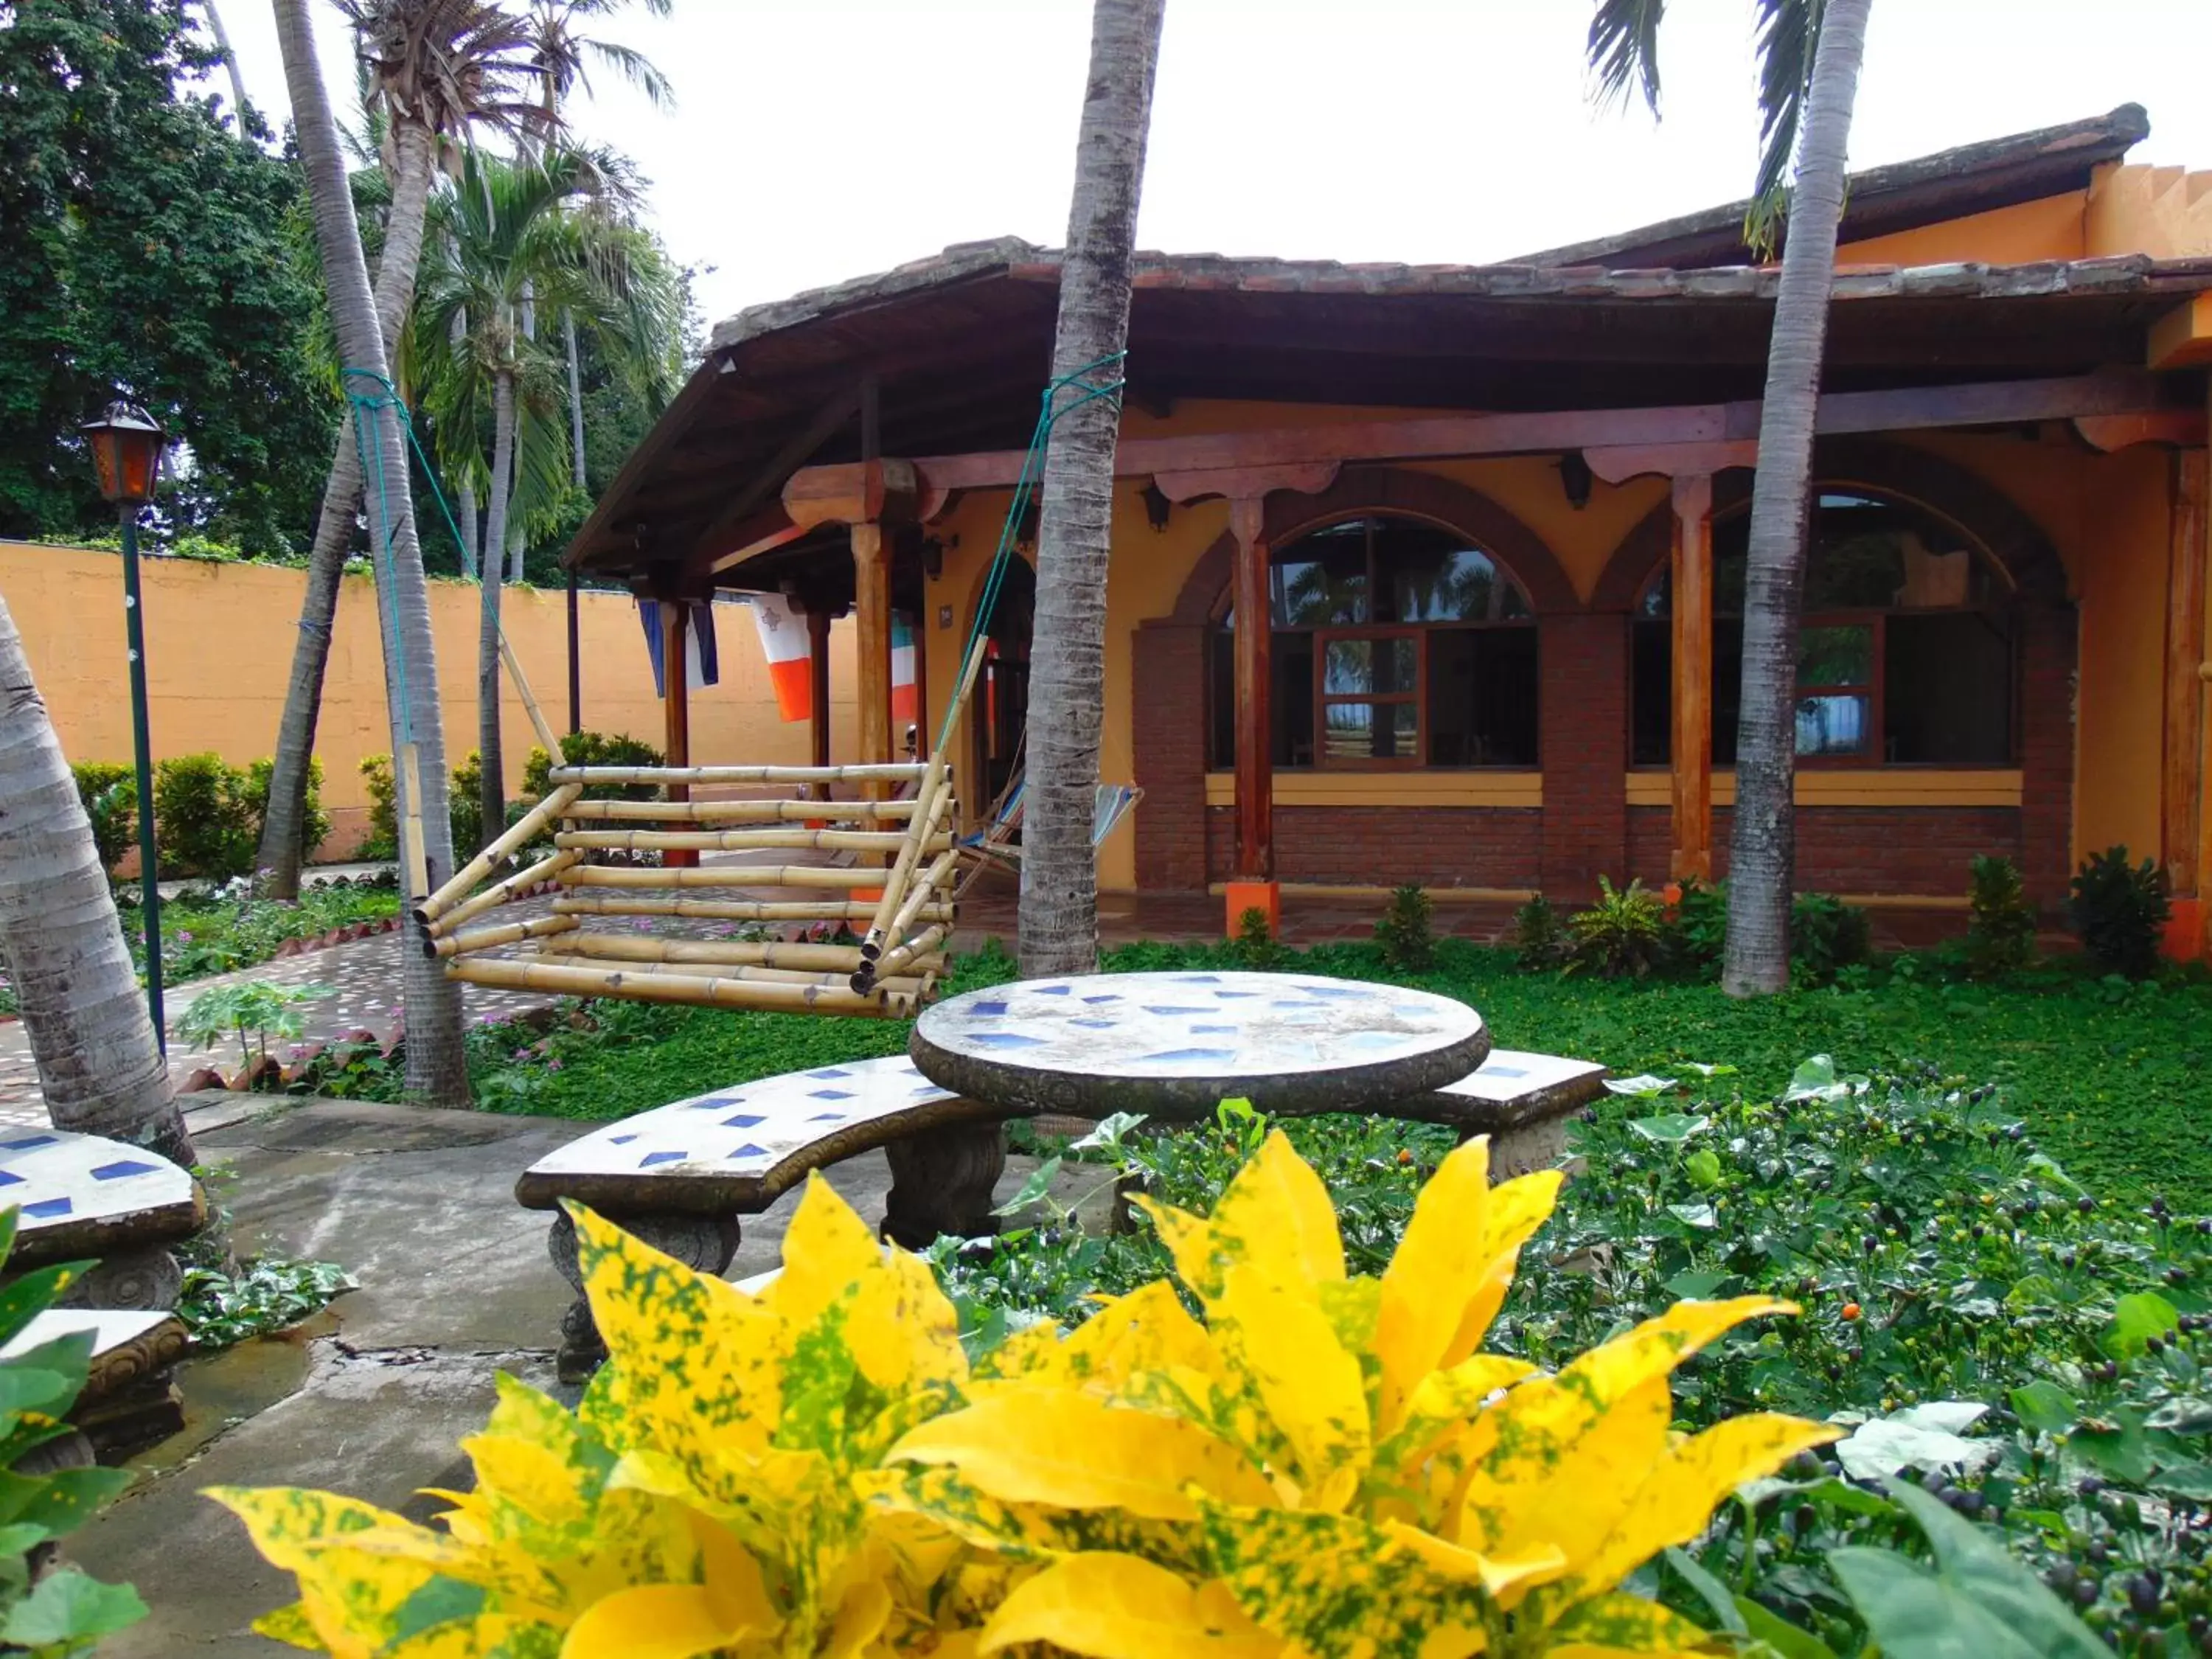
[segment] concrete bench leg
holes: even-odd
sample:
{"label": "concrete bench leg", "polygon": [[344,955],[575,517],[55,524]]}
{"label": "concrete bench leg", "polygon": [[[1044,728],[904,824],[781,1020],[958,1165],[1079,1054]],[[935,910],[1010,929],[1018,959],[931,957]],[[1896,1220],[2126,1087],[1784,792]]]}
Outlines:
{"label": "concrete bench leg", "polygon": [[56,1304],[62,1307],[137,1311],[168,1311],[173,1309],[181,1289],[182,1268],[170,1250],[161,1246],[145,1246],[105,1251],[91,1269],[70,1285]]}
{"label": "concrete bench leg", "polygon": [[[719,1276],[730,1266],[740,1241],[738,1218],[672,1213],[609,1217],[626,1232],[699,1272]],[[549,1254],[556,1269],[578,1294],[575,1301],[563,1316],[556,1372],[562,1382],[586,1382],[608,1356],[585,1293],[574,1227],[566,1212],[557,1213],[549,1236]]]}
{"label": "concrete bench leg", "polygon": [[[1526,1123],[1504,1131],[1492,1132],[1489,1174],[1492,1184],[1555,1166],[1568,1151],[1567,1119],[1556,1117]],[[1458,1137],[1461,1144],[1474,1137],[1477,1131],[1462,1130]]]}
{"label": "concrete bench leg", "polygon": [[1002,1122],[939,1127],[886,1144],[885,1150],[893,1177],[881,1231],[897,1244],[912,1250],[924,1248],[942,1235],[971,1237],[992,1236],[999,1231],[998,1218],[991,1214],[994,1189],[1005,1168],[1007,1147]]}

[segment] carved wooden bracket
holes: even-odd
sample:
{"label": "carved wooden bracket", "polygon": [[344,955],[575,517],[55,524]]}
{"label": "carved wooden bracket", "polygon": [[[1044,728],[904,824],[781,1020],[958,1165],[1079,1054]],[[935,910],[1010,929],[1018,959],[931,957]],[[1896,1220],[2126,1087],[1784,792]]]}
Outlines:
{"label": "carved wooden bracket", "polygon": [[1261,501],[1274,491],[1289,490],[1303,494],[1318,494],[1333,486],[1341,468],[1341,461],[1326,460],[1285,465],[1158,472],[1153,481],[1170,501],[1182,505],[1200,499],[1224,496],[1235,501]]}
{"label": "carved wooden bracket", "polygon": [[921,521],[924,492],[913,462],[899,459],[883,460],[803,469],[793,475],[782,491],[783,507],[793,525],[804,530],[831,523],[909,523]]}
{"label": "carved wooden bracket", "polygon": [[1758,446],[1755,440],[1680,444],[1607,447],[1583,450],[1583,456],[1595,476],[1616,486],[1638,476],[1657,475],[1677,478],[1698,474],[1709,481],[1713,473],[1733,467],[1753,468],[1757,463]]}
{"label": "carved wooden bracket", "polygon": [[2092,447],[2106,453],[2142,443],[2156,443],[2184,447],[2203,447],[2207,441],[2207,416],[2202,410],[2173,410],[2142,413],[2075,416],[2071,422],[2079,436]]}

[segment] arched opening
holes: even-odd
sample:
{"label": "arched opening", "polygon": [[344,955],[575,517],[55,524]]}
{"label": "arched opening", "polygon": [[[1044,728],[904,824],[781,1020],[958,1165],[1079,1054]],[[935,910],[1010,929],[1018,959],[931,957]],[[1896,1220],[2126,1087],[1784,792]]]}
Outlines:
{"label": "arched opening", "polygon": [[[1368,514],[1328,521],[1274,550],[1269,577],[1271,754],[1276,769],[1532,768],[1537,763],[1538,700],[1537,633],[1534,609],[1522,586],[1494,555],[1461,532],[1426,519],[1396,514]],[[1240,624],[1226,596],[1209,642],[1209,764],[1224,770],[1235,765],[1234,629]]]}
{"label": "arched opening", "polygon": [[1022,557],[1008,559],[993,611],[985,621],[984,660],[969,711],[977,778],[982,787],[978,805],[987,808],[998,801],[1012,785],[1022,765],[1022,741],[1027,723],[1029,678],[1036,599],[1036,577],[1032,567]]}
{"label": "arched opening", "polygon": [[[1955,524],[1913,502],[1849,484],[1817,485],[1801,606],[1796,750],[1802,763],[1821,765],[2009,766],[2017,752],[2017,609],[2013,585],[1989,550]],[[1713,523],[1712,762],[1719,767],[1734,765],[1740,708],[1748,510],[1738,508]],[[1663,559],[1640,592],[1632,613],[1632,762],[1662,766],[1669,762],[1672,684],[1671,571]]]}

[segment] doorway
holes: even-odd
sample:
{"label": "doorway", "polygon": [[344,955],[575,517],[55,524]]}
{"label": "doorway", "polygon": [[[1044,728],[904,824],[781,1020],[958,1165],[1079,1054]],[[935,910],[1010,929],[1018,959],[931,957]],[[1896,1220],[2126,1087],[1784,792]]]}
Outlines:
{"label": "doorway", "polygon": [[1022,740],[1027,724],[1029,678],[1036,596],[1036,574],[1025,559],[1012,557],[1007,562],[995,605],[985,629],[984,659],[971,711],[978,775],[982,787],[979,799],[985,811],[993,811],[1018,778],[1022,766]]}

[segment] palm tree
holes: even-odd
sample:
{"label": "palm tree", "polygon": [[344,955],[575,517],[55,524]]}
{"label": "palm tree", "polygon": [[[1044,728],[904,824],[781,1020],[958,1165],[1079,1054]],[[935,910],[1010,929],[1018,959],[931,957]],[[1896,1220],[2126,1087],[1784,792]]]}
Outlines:
{"label": "palm tree", "polygon": [[[418,791],[402,775],[400,810],[418,822],[434,880],[455,870],[447,807],[448,787],[427,589],[412,514],[406,442],[397,402],[384,397],[365,405],[362,418],[374,421],[379,510],[371,521],[373,537],[389,530],[388,546],[379,549],[378,603],[383,632],[395,757],[410,740],[416,749]],[[275,15],[324,272],[329,309],[343,362],[372,376],[388,374],[388,360],[356,223],[337,130],[317,65],[306,0],[274,0]],[[411,913],[404,925],[402,992],[407,1028],[405,1086],[410,1096],[432,1104],[465,1105],[469,1100],[458,984],[447,980]]]}
{"label": "palm tree", "polygon": [[481,463],[475,449],[488,415],[492,434],[479,648],[479,741],[483,839],[495,839],[504,826],[500,638],[501,550],[523,517],[550,515],[565,485],[559,418],[560,360],[524,325],[532,295],[576,316],[604,359],[623,367],[665,398],[675,369],[681,307],[676,275],[650,236],[627,218],[627,171],[613,156],[557,146],[514,161],[480,154],[470,156],[456,190],[440,199],[432,253],[422,271],[406,350],[410,375],[436,416],[444,461],[471,469]]}
{"label": "palm tree", "polygon": [[[1085,397],[1073,389],[1060,392],[1044,470],[1030,687],[1028,788],[1019,912],[1020,967],[1028,978],[1091,969],[1097,960],[1097,866],[1091,833],[1100,758],[1106,594],[1120,397]],[[1054,384],[1071,377],[1119,386],[1127,331],[1135,230],[1165,0],[1095,0],[1092,38],[1051,370]]]}
{"label": "palm tree", "polygon": [[[642,93],[654,109],[665,111],[674,106],[673,85],[650,59],[635,49],[584,33],[578,20],[606,16],[639,3],[653,15],[665,17],[672,11],[672,0],[535,0],[529,15],[534,59],[542,82],[542,108],[549,119],[557,119],[570,93],[580,85],[588,97],[592,91],[589,70],[594,64],[611,71]],[[564,310],[562,318],[569,412],[573,488],[580,493],[588,489],[580,362],[574,317]],[[522,573],[519,560],[513,573],[518,579]]]}
{"label": "palm tree", "polygon": [[[392,191],[374,293],[375,314],[386,356],[395,356],[420,263],[428,204],[438,170],[457,167],[462,142],[478,125],[515,135],[539,130],[547,118],[532,93],[537,79],[522,22],[491,0],[337,0],[356,31],[364,67],[370,115],[385,134],[383,165]],[[298,893],[307,782],[340,580],[362,498],[362,477],[349,416],[340,429],[307,568],[299,630],[279,732],[258,862],[272,896],[293,898]]]}
{"label": "palm tree", "polygon": [[[1789,924],[1793,880],[1796,663],[1815,419],[1847,167],[1846,155],[1871,0],[1757,0],[1765,154],[1747,235],[1770,247],[1781,215],[1781,188],[1794,156],[1795,173],[1769,356],[1749,528],[1741,690],[1723,988],[1733,997],[1780,992],[1789,986]],[[1656,112],[1659,91],[1656,41],[1665,0],[1599,0],[1589,49],[1604,90],[1615,94],[1637,82]]]}
{"label": "palm tree", "polygon": [[145,1147],[188,1168],[197,1158],[179,1112],[85,811],[4,599],[0,598],[0,799],[8,804],[0,815],[0,958],[9,963],[51,1121],[59,1128],[102,1135]]}

